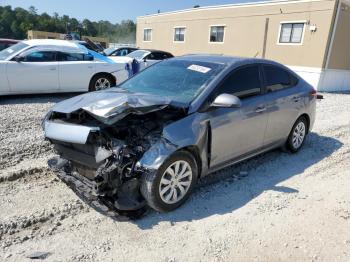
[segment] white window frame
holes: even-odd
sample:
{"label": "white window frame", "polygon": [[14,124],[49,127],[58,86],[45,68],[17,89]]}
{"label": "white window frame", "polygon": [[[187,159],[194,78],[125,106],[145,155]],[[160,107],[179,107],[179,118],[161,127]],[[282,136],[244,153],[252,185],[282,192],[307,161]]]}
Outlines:
{"label": "white window frame", "polygon": [[[175,28],[174,26],[173,35],[173,42],[176,43],[185,43],[186,41],[186,33],[187,29],[186,26],[176,26]],[[175,39],[176,29],[185,29],[184,36],[184,41],[176,41]]]}
{"label": "white window frame", "polygon": [[[300,20],[298,21],[281,21],[279,27],[279,31],[277,41],[277,45],[290,45],[299,46],[303,45],[305,32],[306,31],[307,21],[308,20]],[[284,24],[304,24],[301,40],[301,42],[299,43],[286,43],[280,42],[280,39],[282,31],[282,25]]]}
{"label": "white window frame", "polygon": [[[224,44],[226,35],[226,25],[224,24],[219,24],[215,25],[210,25],[209,28],[209,36],[208,43],[211,44]],[[224,27],[223,41],[221,42],[212,42],[211,39],[211,31],[212,27]]]}
{"label": "white window frame", "polygon": [[[144,28],[143,31],[143,42],[152,42],[153,36],[153,29],[151,28]],[[145,32],[146,30],[150,30],[150,40],[145,40]]]}

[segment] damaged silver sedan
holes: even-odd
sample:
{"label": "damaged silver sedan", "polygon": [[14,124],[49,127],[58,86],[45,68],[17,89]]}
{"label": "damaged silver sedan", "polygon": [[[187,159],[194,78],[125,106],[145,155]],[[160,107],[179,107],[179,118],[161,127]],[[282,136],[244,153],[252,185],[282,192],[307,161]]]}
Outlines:
{"label": "damaged silver sedan", "polygon": [[316,91],[302,79],[285,67],[277,63],[259,59],[248,59],[218,56],[190,55],[163,61],[147,69],[115,88],[78,96],[59,103],[48,113],[43,122],[46,138],[50,140],[59,156],[49,162],[64,181],[82,195],[93,195],[111,207],[124,211],[142,209],[147,205],[158,211],[164,212],[174,210],[186,201],[199,178],[224,167],[233,164],[274,148],[285,146],[292,152],[299,151],[314,122],[316,103]]}

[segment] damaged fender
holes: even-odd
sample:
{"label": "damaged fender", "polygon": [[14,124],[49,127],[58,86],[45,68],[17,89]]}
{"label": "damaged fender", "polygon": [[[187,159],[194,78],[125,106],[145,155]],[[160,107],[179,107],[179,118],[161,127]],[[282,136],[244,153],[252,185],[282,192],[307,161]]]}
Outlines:
{"label": "damaged fender", "polygon": [[139,168],[149,170],[158,170],[168,157],[169,157],[176,151],[183,149],[195,149],[198,156],[194,156],[201,159],[200,167],[200,176],[204,176],[207,174],[210,162],[210,145],[208,144],[210,140],[210,124],[206,117],[202,114],[198,115],[192,114],[171,124],[170,124],[163,129],[162,138],[152,145],[148,151],[144,153],[143,157],[138,161],[137,166]]}

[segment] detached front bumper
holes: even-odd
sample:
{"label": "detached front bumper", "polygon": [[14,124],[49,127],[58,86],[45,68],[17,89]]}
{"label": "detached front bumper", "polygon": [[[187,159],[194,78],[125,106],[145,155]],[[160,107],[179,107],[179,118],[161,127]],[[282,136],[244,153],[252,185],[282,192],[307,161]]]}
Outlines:
{"label": "detached front bumper", "polygon": [[55,172],[59,179],[63,181],[68,187],[72,189],[75,194],[86,203],[97,211],[109,216],[117,218],[121,218],[124,217],[134,219],[138,218],[146,212],[146,201],[139,201],[135,197],[139,193],[134,191],[138,189],[135,181],[126,184],[118,193],[118,198],[116,199],[111,198],[100,195],[97,189],[98,187],[96,182],[90,180],[76,172],[71,170],[69,161],[66,160],[59,157],[54,157],[48,161],[49,167]]}

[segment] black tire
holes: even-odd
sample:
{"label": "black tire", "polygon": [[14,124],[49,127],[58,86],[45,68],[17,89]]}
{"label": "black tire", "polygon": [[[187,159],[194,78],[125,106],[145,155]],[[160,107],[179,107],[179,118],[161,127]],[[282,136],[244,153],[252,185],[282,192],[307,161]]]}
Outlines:
{"label": "black tire", "polygon": [[[177,208],[183,204],[188,198],[192,192],[198,178],[198,167],[195,159],[192,154],[186,151],[177,151],[163,163],[161,167],[157,171],[152,173],[144,174],[141,181],[141,193],[147,202],[150,207],[157,211],[162,212],[168,212],[173,210]],[[184,195],[178,202],[169,204],[162,200],[160,193],[160,182],[166,170],[175,163],[178,161],[186,161],[189,165],[191,169],[192,173],[192,179],[189,186],[187,191]],[[175,189],[178,193],[181,190],[177,188]]]}
{"label": "black tire", "polygon": [[98,91],[103,89],[96,88],[96,83],[97,85],[98,81],[104,79],[108,81],[109,83],[109,87],[105,87],[108,88],[114,86],[115,86],[115,80],[111,75],[105,74],[99,74],[95,76],[91,79],[89,86],[89,92]]}
{"label": "black tire", "polygon": [[[286,147],[290,152],[294,153],[298,152],[303,145],[305,141],[308,131],[308,123],[307,119],[303,116],[299,117],[293,126],[293,127],[288,137],[288,139],[286,143]],[[301,143],[296,143],[299,145],[295,145],[297,144],[293,142],[293,139],[295,139],[294,133],[299,125],[300,123],[303,127],[304,125],[304,135],[302,139]]]}

